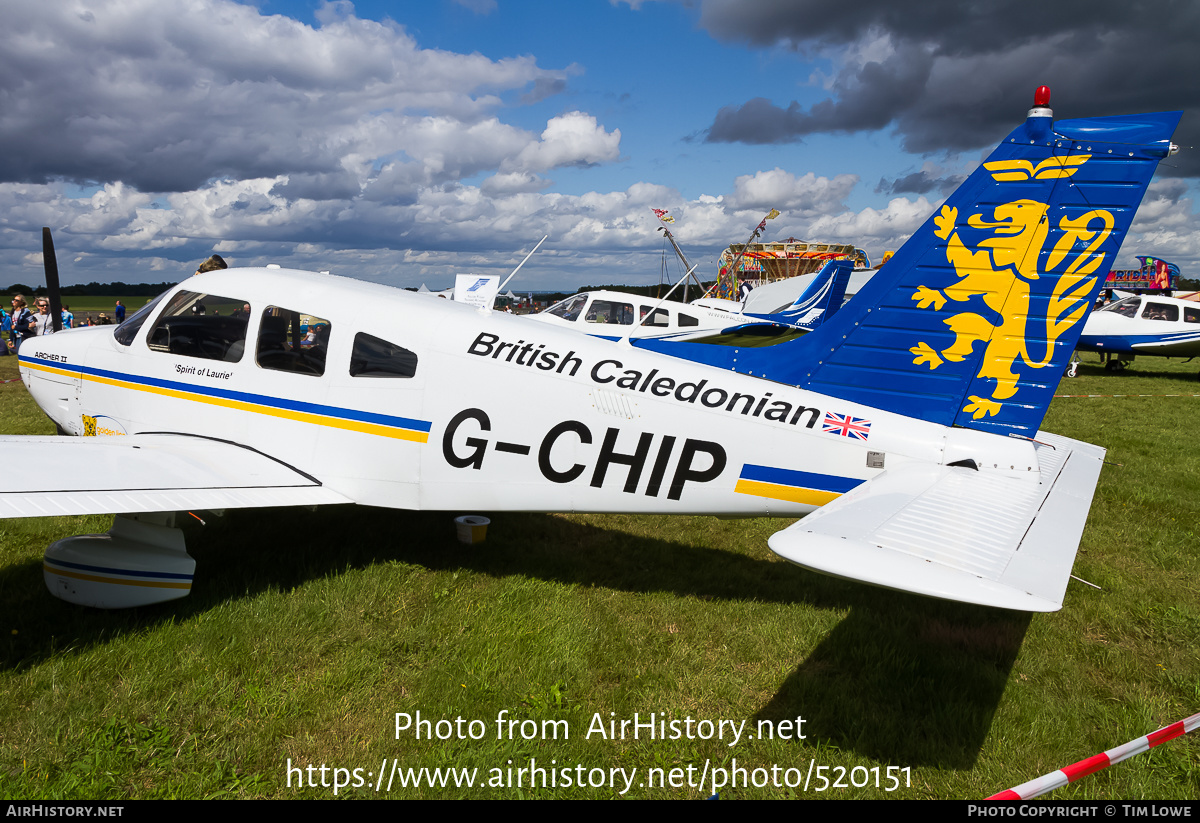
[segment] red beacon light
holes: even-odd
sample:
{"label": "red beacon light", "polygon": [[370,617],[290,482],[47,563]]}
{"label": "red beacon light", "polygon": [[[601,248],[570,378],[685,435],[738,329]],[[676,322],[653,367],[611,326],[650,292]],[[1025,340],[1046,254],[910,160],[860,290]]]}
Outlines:
{"label": "red beacon light", "polygon": [[1029,134],[1031,141],[1041,141],[1048,138],[1049,133],[1047,124],[1053,119],[1053,111],[1049,108],[1050,94],[1050,89],[1047,85],[1038,86],[1035,92],[1033,107],[1027,112],[1029,127],[1034,130]]}

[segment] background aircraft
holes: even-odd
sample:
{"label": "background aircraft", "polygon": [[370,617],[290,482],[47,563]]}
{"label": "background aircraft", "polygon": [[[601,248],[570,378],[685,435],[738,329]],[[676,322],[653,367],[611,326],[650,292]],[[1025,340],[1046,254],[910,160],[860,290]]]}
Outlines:
{"label": "background aircraft", "polygon": [[80,513],[154,514],[119,518],[108,534],[63,539],[46,550],[45,578],[52,593],[74,602],[111,608],[170,599],[189,592],[194,568],[170,513],[190,509],[354,503],[408,509],[698,513],[809,517],[771,536],[769,546],[786,559],[817,571],[942,598],[1033,611],[1060,609],[1104,451],[1038,429],[1089,308],[1159,160],[1168,154],[1179,113],[1054,122],[1042,89],[1027,118],[848,305],[810,334],[754,350],[643,339],[626,345],[359,281],[269,268],[214,271],[188,279],[113,329],[103,327],[32,339],[19,353],[23,381],[40,406],[70,438],[1,438],[6,465],[23,467],[0,479],[0,516],[18,517]]}
{"label": "background aircraft", "polygon": [[1122,299],[1094,312],[1089,316],[1077,347],[1080,351],[1093,351],[1103,354],[1106,368],[1113,370],[1122,369],[1137,356],[1192,357],[1200,355],[1200,303],[1155,295],[1136,295]]}
{"label": "background aircraft", "polygon": [[[807,289],[820,272],[802,275],[786,280],[761,285],[749,291],[745,299],[743,310],[748,313],[760,313],[774,311],[776,307],[786,302],[787,298],[781,299],[780,289],[787,284],[793,289]],[[843,297],[843,302],[857,294],[876,273],[878,269],[853,268],[850,273]]]}
{"label": "background aircraft", "polygon": [[[577,294],[563,300],[543,312],[528,316],[533,319],[612,339],[628,336],[639,338],[654,337],[667,339],[682,335],[739,330],[754,326],[811,331],[841,306],[852,267],[852,260],[832,260],[805,283],[805,288],[794,300],[789,296],[783,304],[768,312],[754,313],[744,312],[741,304],[732,301],[703,298],[688,304],[654,299],[619,291],[596,291]],[[800,283],[793,284],[789,292],[794,295]]]}

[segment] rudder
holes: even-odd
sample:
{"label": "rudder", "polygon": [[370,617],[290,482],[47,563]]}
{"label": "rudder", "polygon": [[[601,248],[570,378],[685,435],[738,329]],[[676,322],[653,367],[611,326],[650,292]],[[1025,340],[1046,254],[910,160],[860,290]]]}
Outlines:
{"label": "rudder", "polygon": [[746,313],[749,317],[811,331],[830,319],[842,307],[854,262],[848,259],[828,260],[817,273],[805,291],[790,305],[775,313]]}
{"label": "rudder", "polygon": [[1174,112],[1053,122],[1049,108],[1039,105],[840,312],[803,338],[764,349],[737,349],[676,343],[656,349],[912,417],[996,433],[1033,435],[1038,429],[1095,298],[1127,232],[1157,164],[1171,149],[1170,138],[1182,114]]}

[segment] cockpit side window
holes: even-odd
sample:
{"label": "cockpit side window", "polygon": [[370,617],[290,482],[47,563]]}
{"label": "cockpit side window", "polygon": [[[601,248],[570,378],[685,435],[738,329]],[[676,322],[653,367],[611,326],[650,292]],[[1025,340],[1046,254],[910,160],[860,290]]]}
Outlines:
{"label": "cockpit side window", "polygon": [[268,306],[262,315],[257,344],[256,361],[261,368],[317,376],[324,375],[331,325],[329,320],[275,306]]}
{"label": "cockpit side window", "polygon": [[418,356],[410,350],[365,333],[356,334],[350,362],[350,375],[354,377],[383,378],[410,378],[415,376]]}
{"label": "cockpit side window", "polygon": [[114,337],[117,342],[125,346],[129,346],[142,326],[158,305],[166,296],[168,292],[164,292],[155,298],[120,324],[114,332]]}
{"label": "cockpit side window", "polygon": [[243,300],[179,290],[169,301],[147,339],[150,350],[191,357],[228,362],[237,362],[241,360],[245,344],[249,304]]}
{"label": "cockpit side window", "polygon": [[586,322],[623,325],[633,325],[633,304],[597,299],[588,308]]}

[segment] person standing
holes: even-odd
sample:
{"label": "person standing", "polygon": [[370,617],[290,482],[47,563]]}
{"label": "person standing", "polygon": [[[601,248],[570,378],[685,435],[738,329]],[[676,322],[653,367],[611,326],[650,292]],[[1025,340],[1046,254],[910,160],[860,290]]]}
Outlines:
{"label": "person standing", "polygon": [[0,356],[10,355],[8,338],[11,334],[12,325],[11,324],[11,315],[9,314],[0,307]]}
{"label": "person standing", "polygon": [[35,336],[43,336],[55,333],[53,319],[50,313],[48,300],[44,298],[38,298],[36,302],[38,313],[35,318]]}
{"label": "person standing", "polygon": [[36,322],[32,314],[28,309],[23,295],[17,294],[12,301],[13,311],[11,325],[11,334],[14,354],[18,354],[21,343],[26,339],[36,335]]}
{"label": "person standing", "polygon": [[62,329],[68,329],[72,328],[73,322],[73,313],[71,313],[69,306],[64,304],[62,307]]}
{"label": "person standing", "polygon": [[122,304],[120,300],[117,300],[115,306],[115,321],[118,325],[123,322],[125,318],[126,309]]}

